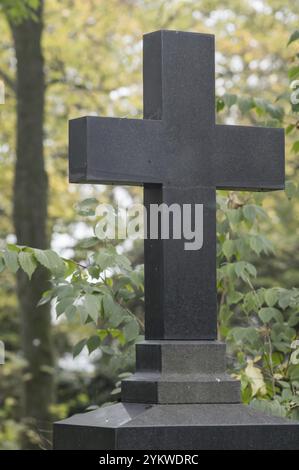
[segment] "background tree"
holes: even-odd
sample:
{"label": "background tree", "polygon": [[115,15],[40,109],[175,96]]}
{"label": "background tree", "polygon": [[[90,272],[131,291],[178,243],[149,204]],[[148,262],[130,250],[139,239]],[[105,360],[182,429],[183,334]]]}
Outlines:
{"label": "background tree", "polygon": [[[17,243],[43,249],[48,247],[47,220],[48,182],[45,169],[43,145],[45,94],[44,61],[42,47],[43,17],[43,1],[30,1],[26,2],[4,2],[3,7],[9,23],[14,43],[16,62],[16,72],[15,83],[8,80],[8,85],[12,87],[16,94],[16,114],[17,118],[16,145],[16,158],[13,193],[13,220]],[[53,349],[51,339],[51,324],[50,309],[48,305],[37,308],[38,301],[48,286],[48,273],[42,266],[30,281],[23,271],[17,272],[17,288],[21,321],[21,328],[23,351],[26,362],[26,379],[23,383],[23,413],[25,421],[29,424],[24,440],[25,449],[37,445],[31,431],[49,428],[49,408],[53,400]]]}

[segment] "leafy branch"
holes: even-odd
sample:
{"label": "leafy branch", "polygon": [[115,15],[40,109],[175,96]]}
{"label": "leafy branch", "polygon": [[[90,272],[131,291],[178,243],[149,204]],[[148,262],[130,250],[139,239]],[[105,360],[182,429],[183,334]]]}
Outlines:
{"label": "leafy branch", "polygon": [[42,250],[9,244],[5,250],[0,250],[0,272],[6,268],[15,273],[20,269],[24,271],[30,279],[40,267],[48,269],[52,276],[52,288],[43,295],[39,306],[54,300],[57,317],[64,315],[69,322],[77,321],[83,324],[94,324],[95,334],[81,341],[74,349],[74,355],[79,354],[85,345],[90,353],[97,348],[101,348],[105,354],[114,354],[132,344],[138,337],[141,324],[129,309],[126,303],[133,298],[143,298],[143,270],[139,267],[133,269],[127,257],[118,253],[114,247],[103,248],[99,251],[91,254],[86,265],[60,257],[54,250]]}

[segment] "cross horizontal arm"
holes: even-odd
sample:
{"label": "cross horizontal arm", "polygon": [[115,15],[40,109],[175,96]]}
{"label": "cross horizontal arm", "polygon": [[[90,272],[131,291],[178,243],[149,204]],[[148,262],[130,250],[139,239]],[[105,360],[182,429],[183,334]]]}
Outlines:
{"label": "cross horizontal arm", "polygon": [[112,184],[128,184],[141,185],[145,183],[162,183],[163,169],[165,165],[163,152],[164,142],[162,136],[163,132],[161,121],[117,118],[84,117],[77,119],[71,120],[69,130],[69,174],[70,182],[78,182]]}
{"label": "cross horizontal arm", "polygon": [[216,125],[216,132],[215,155],[215,179],[216,187],[220,189],[256,190],[258,191],[283,189],[285,184],[284,139],[284,129],[240,126]]}

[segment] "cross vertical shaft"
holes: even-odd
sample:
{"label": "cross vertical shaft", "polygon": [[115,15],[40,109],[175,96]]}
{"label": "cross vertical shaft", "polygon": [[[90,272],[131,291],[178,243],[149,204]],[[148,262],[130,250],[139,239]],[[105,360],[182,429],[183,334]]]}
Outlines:
{"label": "cross vertical shaft", "polygon": [[[215,223],[215,188],[211,186],[213,180],[211,163],[213,154],[215,120],[214,67],[214,38],[209,35],[196,35],[197,42],[192,35],[161,31],[144,36],[144,119],[162,119],[171,145],[170,151],[173,161],[166,170],[167,176],[161,185],[144,185],[144,201],[148,212],[151,204],[179,204],[183,210],[183,204],[193,204],[200,203],[204,205],[203,247],[196,251],[184,251],[184,240],[145,240],[145,334],[147,339],[215,339],[217,334],[216,308]],[[198,181],[196,185],[184,178],[185,171],[178,171],[178,167],[193,168],[199,154],[204,154],[207,164],[199,168]],[[194,212],[191,223],[194,227]]]}

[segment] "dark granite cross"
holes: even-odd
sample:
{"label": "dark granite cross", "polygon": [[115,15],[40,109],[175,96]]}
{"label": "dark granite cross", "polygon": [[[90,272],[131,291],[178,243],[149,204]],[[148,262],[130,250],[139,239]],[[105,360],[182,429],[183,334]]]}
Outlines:
{"label": "dark granite cross", "polygon": [[158,31],[144,36],[144,120],[135,119],[87,117],[72,120],[70,124],[70,181],[80,183],[105,183],[143,185],[145,204],[157,203],[204,204],[203,247],[196,251],[184,251],[184,240],[145,240],[145,297],[146,339],[214,340],[217,335],[216,306],[216,217],[215,196],[217,188],[260,190],[280,189],[284,187],[284,134],[282,129],[215,125],[214,36],[210,35],[172,31]]}

